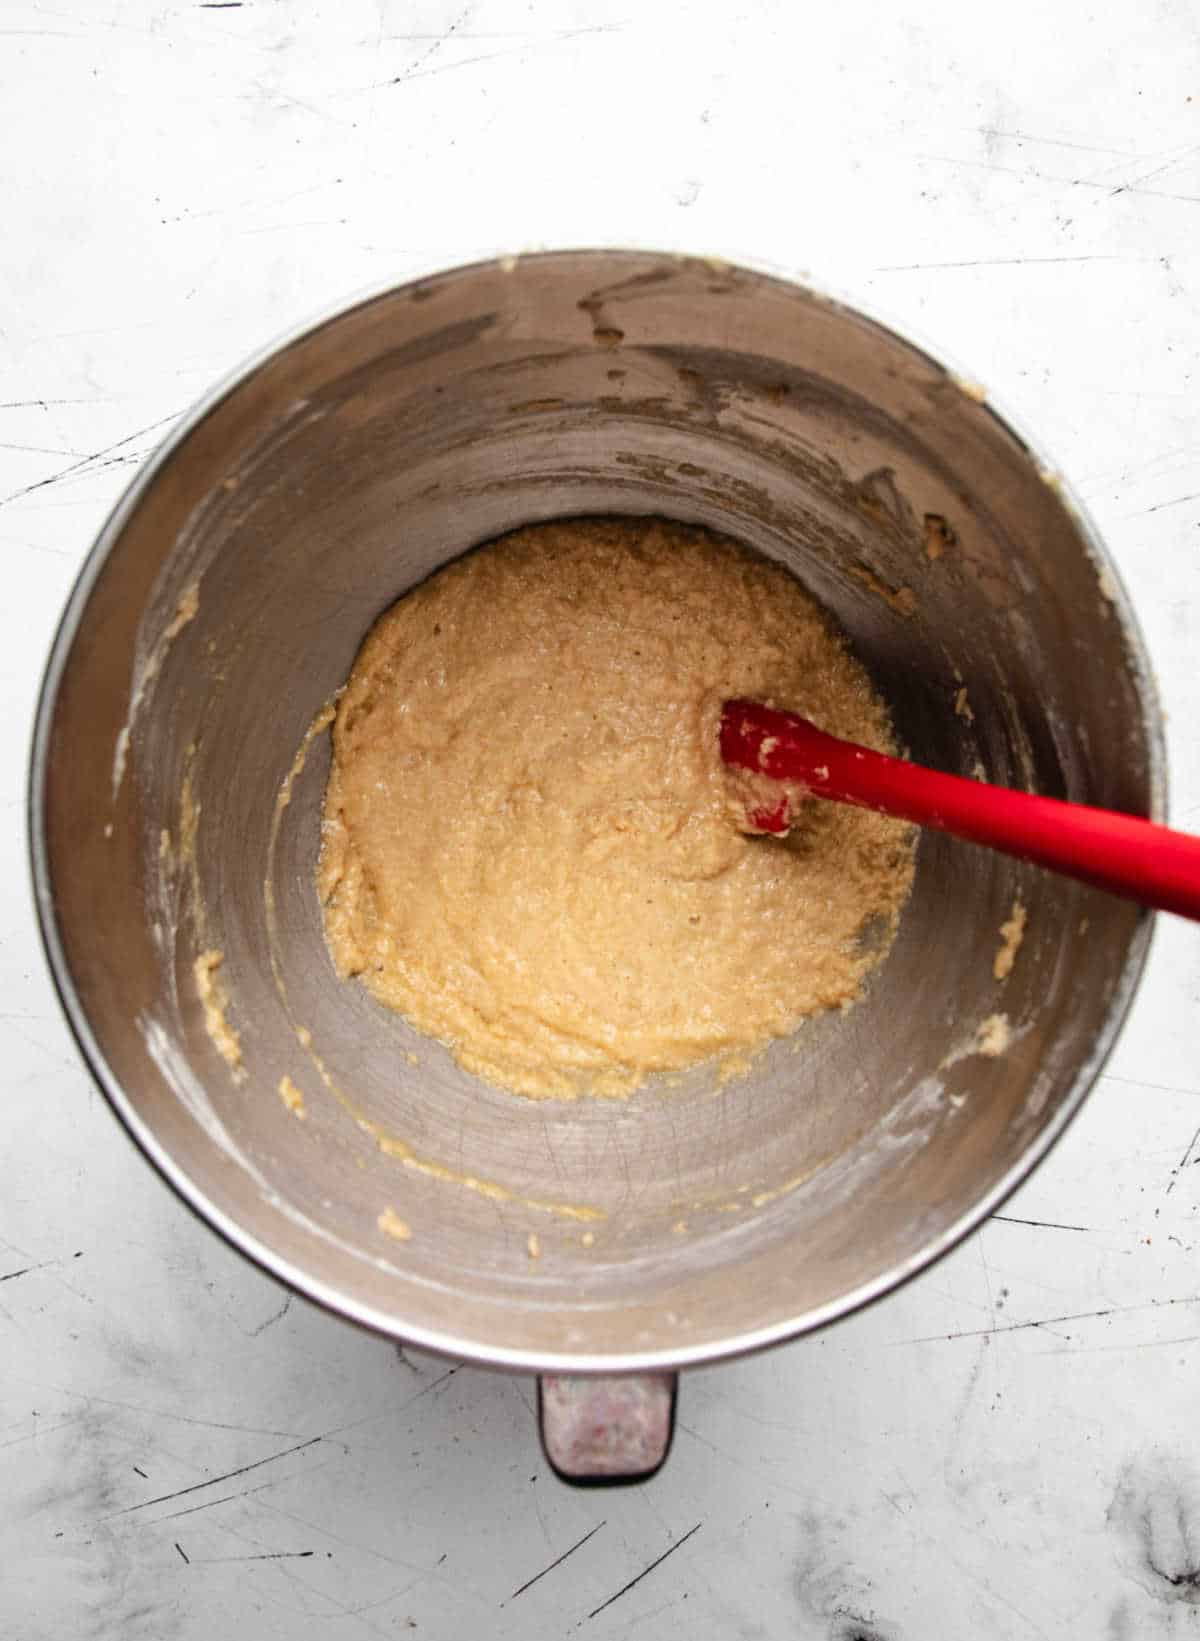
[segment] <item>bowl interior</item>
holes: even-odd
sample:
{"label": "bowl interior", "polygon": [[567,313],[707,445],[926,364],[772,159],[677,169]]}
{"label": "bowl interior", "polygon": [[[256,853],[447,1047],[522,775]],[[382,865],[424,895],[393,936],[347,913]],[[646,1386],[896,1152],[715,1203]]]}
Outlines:
{"label": "bowl interior", "polygon": [[[1118,589],[1059,488],[975,391],[874,322],[803,289],[726,266],[625,253],[567,253],[463,269],[362,303],[265,357],[209,402],[139,480],[111,522],[71,603],[49,672],[34,771],[39,884],[52,954],[84,1045],[126,1119],[160,1165],[223,1230],[307,1291],[359,1319],[432,1346],[514,1365],[617,1365],[701,1359],[815,1325],[919,1266],[1010,1184],[1059,1130],[1095,1072],[1135,980],[1148,924],[1135,906],[928,832],[920,840],[915,888],[894,947],[856,1009],[811,1023],[722,1090],[709,1069],[626,1102],[530,1103],[479,1083],[330,968],[313,883],[329,737],[306,732],[347,674],[362,636],[383,607],[451,557],[520,523],[590,513],[659,514],[723,530],[787,564],[839,620],[888,702],[911,756],[949,770],[1140,813],[1157,812],[1161,767],[1136,635]],[[207,1031],[193,965],[215,950],[243,1060],[236,1079]],[[1019,897],[1029,922],[1010,977],[993,974],[1001,926]],[[994,1058],[977,1051],[979,1027],[1002,1014],[1010,1045]],[[277,1093],[284,1075],[304,1092],[308,1118],[299,1122]],[[402,1244],[377,1228],[386,1206],[413,1228]]]}

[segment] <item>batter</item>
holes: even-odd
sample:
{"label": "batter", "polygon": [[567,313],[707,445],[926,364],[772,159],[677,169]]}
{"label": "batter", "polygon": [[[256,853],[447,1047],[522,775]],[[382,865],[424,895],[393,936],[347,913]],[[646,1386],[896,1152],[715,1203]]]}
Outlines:
{"label": "batter", "polygon": [[448,1045],[466,1070],[528,1097],[625,1096],[651,1076],[715,1058],[734,1066],[817,1011],[849,1006],[890,943],[912,880],[912,829],[866,811],[810,801],[786,841],[745,836],[717,750],[721,701],[743,695],[799,711],[836,735],[895,753],[887,711],[819,608],[783,569],[705,530],[654,519],[587,518],[523,528],[448,566],[387,610],[366,638],[337,708],[318,877],[328,945],[340,977],[359,976],[379,1000]]}

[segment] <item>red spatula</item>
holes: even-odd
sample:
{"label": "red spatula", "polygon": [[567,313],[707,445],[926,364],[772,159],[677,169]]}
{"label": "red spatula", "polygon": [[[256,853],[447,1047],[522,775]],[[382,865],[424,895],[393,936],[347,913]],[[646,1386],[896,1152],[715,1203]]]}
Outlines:
{"label": "red spatula", "polygon": [[[803,717],[748,700],[732,700],[724,703],[720,732],[720,753],[725,764],[803,788],[808,794],[879,811],[1014,855],[1150,906],[1200,920],[1200,839],[1132,816],[1037,796],[935,771],[858,746],[825,733]],[[747,809],[747,830],[783,835],[790,827],[797,795],[781,785],[777,799]]]}

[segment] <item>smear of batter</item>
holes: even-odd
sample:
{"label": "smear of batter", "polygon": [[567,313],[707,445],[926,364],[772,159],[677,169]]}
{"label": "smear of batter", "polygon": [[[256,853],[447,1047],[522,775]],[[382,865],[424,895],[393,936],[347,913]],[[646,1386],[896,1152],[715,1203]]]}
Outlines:
{"label": "smear of batter", "polygon": [[285,1106],[300,1120],[305,1120],[307,1116],[307,1108],[303,1093],[289,1075],[284,1075],[278,1085],[278,1092]]}
{"label": "smear of batter", "polygon": [[1001,944],[994,957],[993,974],[995,979],[1004,980],[1011,974],[1018,951],[1023,941],[1027,919],[1027,910],[1018,897],[1013,903],[1009,918],[1000,926]]}
{"label": "smear of batter", "polygon": [[994,1013],[983,1020],[978,1028],[969,1052],[988,1058],[996,1058],[1005,1053],[1012,1042],[1012,1029],[1005,1013]]}
{"label": "smear of batter", "polygon": [[228,1023],[227,1013],[229,998],[220,970],[225,958],[221,950],[211,949],[204,952],[195,959],[193,969],[196,986],[204,1011],[205,1026],[209,1037],[236,1077],[242,1075],[242,1054],[239,1032]]}
{"label": "smear of batter", "polygon": [[412,1233],[411,1229],[407,1222],[400,1217],[391,1206],[386,1206],[378,1216],[377,1223],[378,1229],[398,1241],[406,1241],[411,1239]]}
{"label": "smear of batter", "polygon": [[819,608],[783,569],[700,529],[650,519],[584,519],[523,529],[447,567],[387,611],[367,637],[337,708],[318,879],[329,946],[340,976],[359,976],[377,998],[449,1045],[465,1069],[526,1096],[625,1095],[655,1073],[676,1071],[708,1058],[744,1059],[818,1010],[849,1006],[892,937],[913,876],[911,829],[870,812],[809,802],[787,842],[744,837],[733,821],[716,738],[721,701],[730,696],[758,697],[807,715],[838,736],[894,753],[887,711]]}
{"label": "smear of batter", "polygon": [[196,616],[199,610],[199,583],[194,581],[184,589],[178,600],[173,618],[159,634],[144,661],[135,670],[126,720],[116,739],[112,777],[112,795],[115,803],[124,775],[133,726],[143,703],[156,680],[175,638]]}

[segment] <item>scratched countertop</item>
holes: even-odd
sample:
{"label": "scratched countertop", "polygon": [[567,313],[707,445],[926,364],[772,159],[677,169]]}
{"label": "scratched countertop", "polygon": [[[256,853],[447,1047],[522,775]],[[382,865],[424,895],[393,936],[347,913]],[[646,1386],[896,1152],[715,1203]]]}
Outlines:
{"label": "scratched countertop", "polygon": [[613,0],[174,4],[174,0],[6,0],[0,14],[0,530],[2,609],[0,1012],[0,1634],[8,1641],[93,1637],[138,1641],[325,1641],[329,1637],[734,1637],[826,1641],[1135,1641],[1200,1633],[1200,929],[1163,917],[1129,1026],[1079,1120],[1030,1183],[952,1256],[864,1315],[761,1357],[684,1376],[675,1451],[658,1479],[628,1491],[570,1491],[550,1476],[536,1444],[532,1384],[398,1350],[317,1310],[250,1267],[183,1209],[128,1143],[78,1062],[51,991],[31,918],[23,830],[26,743],[40,671],[61,605],[104,515],[155,442],[212,381],[281,329],[364,286],[532,245],[635,244],[744,257],[819,277],[925,337],[1032,427],[1094,511],[1143,621],[1167,712],[1173,822],[1200,830],[1200,48],[1190,0],[1105,8],[1070,0],[979,9],[939,0],[894,11],[865,0],[812,9],[777,0],[712,7]]}

